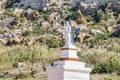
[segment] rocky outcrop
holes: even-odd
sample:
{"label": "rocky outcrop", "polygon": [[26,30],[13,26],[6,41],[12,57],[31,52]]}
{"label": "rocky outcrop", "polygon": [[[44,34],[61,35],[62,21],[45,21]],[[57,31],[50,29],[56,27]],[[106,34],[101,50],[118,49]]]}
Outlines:
{"label": "rocky outcrop", "polygon": [[4,28],[5,27],[10,27],[13,22],[14,22],[15,18],[13,17],[9,17],[7,18],[6,18],[0,22],[0,26]]}
{"label": "rocky outcrop", "polygon": [[12,35],[12,38],[8,41],[6,45],[11,45],[9,46],[13,45],[17,45],[20,44],[20,40],[16,35]]}
{"label": "rocky outcrop", "polygon": [[36,20],[38,20],[40,17],[39,13],[37,11],[30,9],[28,9],[25,13],[26,18],[31,21]]}
{"label": "rocky outcrop", "polygon": [[99,34],[104,34],[102,31],[94,29],[93,28],[90,32],[90,34],[94,35]]}
{"label": "rocky outcrop", "polygon": [[80,40],[79,39],[80,43],[82,43],[89,37],[86,33],[81,33],[78,37]]}
{"label": "rocky outcrop", "polygon": [[20,45],[30,46],[31,45],[35,45],[35,42],[31,40],[27,39],[24,39],[24,37],[22,41],[20,41]]}
{"label": "rocky outcrop", "polygon": [[86,22],[86,21],[82,14],[80,10],[78,10],[78,16],[76,22],[79,24],[85,24]]}
{"label": "rocky outcrop", "polygon": [[109,27],[108,25],[107,30],[109,33],[113,33],[114,31],[114,27],[110,26]]}

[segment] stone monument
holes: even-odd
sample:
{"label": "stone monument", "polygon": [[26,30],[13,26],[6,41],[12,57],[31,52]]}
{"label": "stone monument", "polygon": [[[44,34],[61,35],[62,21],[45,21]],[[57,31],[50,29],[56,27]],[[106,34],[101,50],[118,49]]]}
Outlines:
{"label": "stone monument", "polygon": [[60,57],[59,60],[60,61],[54,61],[53,66],[45,68],[47,69],[47,72],[48,80],[89,80],[90,78],[90,73],[92,70],[91,68],[87,68],[85,67],[85,63],[83,62],[79,62],[79,59],[77,55],[77,48],[73,45],[71,41],[72,41],[71,34],[71,26],[69,21],[67,21],[67,23],[63,26],[64,28],[64,36],[66,40],[66,41],[65,45],[61,48],[61,52],[62,52]]}

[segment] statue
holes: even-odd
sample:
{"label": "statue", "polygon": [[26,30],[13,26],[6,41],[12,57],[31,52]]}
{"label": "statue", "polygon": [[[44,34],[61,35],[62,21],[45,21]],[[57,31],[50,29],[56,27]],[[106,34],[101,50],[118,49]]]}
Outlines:
{"label": "statue", "polygon": [[66,45],[68,45],[72,44],[71,32],[71,28],[70,21],[67,21],[66,25],[65,23],[63,27],[64,27],[64,34],[63,35],[66,41]]}

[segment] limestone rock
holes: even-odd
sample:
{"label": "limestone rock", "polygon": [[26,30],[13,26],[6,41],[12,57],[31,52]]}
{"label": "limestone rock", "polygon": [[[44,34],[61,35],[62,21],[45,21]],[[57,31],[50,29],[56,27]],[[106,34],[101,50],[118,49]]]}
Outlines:
{"label": "limestone rock", "polygon": [[114,27],[109,26],[108,25],[107,30],[109,33],[113,33],[114,31]]}
{"label": "limestone rock", "polygon": [[88,29],[87,25],[80,25],[79,28],[80,26],[80,31],[87,31]]}
{"label": "limestone rock", "polygon": [[81,40],[79,40],[82,44],[84,41],[84,40],[89,36],[85,33],[82,33],[77,37]]}
{"label": "limestone rock", "polygon": [[46,21],[44,22],[42,22],[41,25],[43,28],[47,28],[50,27],[50,23]]}
{"label": "limestone rock", "polygon": [[56,24],[55,22],[52,26],[51,24],[51,27],[56,28],[61,27],[61,24],[60,24],[56,22]]}
{"label": "limestone rock", "polygon": [[23,9],[15,8],[14,12],[12,13],[16,14],[20,14],[24,12],[24,10]]}
{"label": "limestone rock", "polygon": [[58,29],[56,30],[59,35],[63,35],[63,28],[62,27],[58,27],[60,28],[56,28]]}
{"label": "limestone rock", "polygon": [[99,34],[104,34],[102,31],[94,29],[93,28],[90,32],[90,34],[94,35]]}
{"label": "limestone rock", "polygon": [[71,26],[76,27],[78,26],[76,22],[72,20],[69,22],[71,22]]}
{"label": "limestone rock", "polygon": [[5,18],[0,24],[1,27],[9,27],[11,24],[12,23],[14,22],[15,18],[13,17],[7,17],[9,18]]}
{"label": "limestone rock", "polygon": [[119,24],[115,27],[115,31],[111,34],[111,36],[118,37],[120,36],[120,24]]}
{"label": "limestone rock", "polygon": [[31,40],[27,39],[25,39],[23,38],[21,42],[20,40],[20,45],[24,45],[27,46],[31,45],[35,45],[35,42]]}
{"label": "limestone rock", "polygon": [[4,33],[2,38],[4,39],[8,39],[12,36],[8,33]]}
{"label": "limestone rock", "polygon": [[57,22],[55,21],[59,21],[61,16],[59,12],[52,12],[50,16],[48,17],[50,17],[50,21]]}
{"label": "limestone rock", "polygon": [[82,14],[80,10],[78,10],[78,16],[76,22],[79,24],[85,24],[86,22],[86,21]]}
{"label": "limestone rock", "polygon": [[30,9],[28,9],[25,13],[25,15],[27,19],[32,21],[35,20],[39,19],[40,16],[38,12],[34,10]]}
{"label": "limestone rock", "polygon": [[1,38],[0,39],[0,43],[6,43],[6,40],[5,40]]}
{"label": "limestone rock", "polygon": [[12,35],[12,38],[8,41],[6,45],[16,45],[20,44],[20,40],[16,35]]}

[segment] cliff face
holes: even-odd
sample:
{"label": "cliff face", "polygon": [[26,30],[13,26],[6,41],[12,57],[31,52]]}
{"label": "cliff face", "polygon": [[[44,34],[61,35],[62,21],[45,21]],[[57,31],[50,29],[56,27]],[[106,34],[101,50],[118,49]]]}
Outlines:
{"label": "cliff face", "polygon": [[36,9],[42,9],[47,7],[56,6],[55,8],[62,8],[66,6],[69,7],[80,7],[81,6],[95,8],[99,8],[97,7],[106,3],[111,2],[113,4],[115,4],[119,2],[119,0],[83,0],[85,1],[77,0],[16,0],[18,1],[14,0],[6,0],[7,2],[5,3],[7,3],[9,7],[13,7],[14,6],[15,7],[26,8],[30,7]]}
{"label": "cliff face", "polygon": [[64,1],[65,0],[56,0],[58,1],[54,0],[16,0],[18,1],[12,0],[7,0],[6,3],[6,5],[7,3],[9,7],[13,7],[26,8],[30,7],[36,9],[42,9],[46,7],[53,6],[58,6],[56,7],[62,6],[62,5]]}

